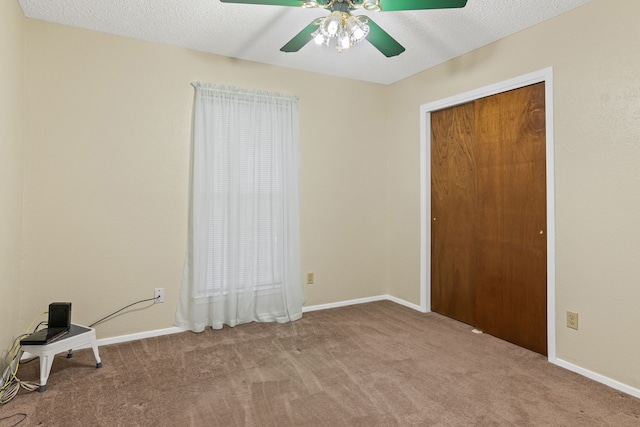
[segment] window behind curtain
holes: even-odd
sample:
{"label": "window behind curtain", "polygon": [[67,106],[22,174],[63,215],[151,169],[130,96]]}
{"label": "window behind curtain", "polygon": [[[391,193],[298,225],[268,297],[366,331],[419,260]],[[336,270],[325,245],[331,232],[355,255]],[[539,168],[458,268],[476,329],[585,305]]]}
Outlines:
{"label": "window behind curtain", "polygon": [[207,325],[218,328],[225,324],[234,325],[251,321],[289,321],[301,317],[304,300],[300,264],[299,221],[299,129],[296,97],[233,87],[195,83],[192,181],[189,244],[180,299],[175,325],[201,332]]}
{"label": "window behind curtain", "polygon": [[[225,295],[233,285],[237,293],[269,290],[282,285],[283,231],[282,150],[271,122],[272,118],[256,113],[249,102],[241,102],[236,106],[238,115],[244,116],[250,124],[240,125],[238,139],[227,139],[211,146],[211,190],[214,201],[210,215],[211,225],[209,229],[208,249],[212,255],[207,260],[207,279],[198,290],[198,296],[216,296]],[[229,244],[238,254],[237,258],[228,252]],[[229,126],[222,122],[215,126]]]}

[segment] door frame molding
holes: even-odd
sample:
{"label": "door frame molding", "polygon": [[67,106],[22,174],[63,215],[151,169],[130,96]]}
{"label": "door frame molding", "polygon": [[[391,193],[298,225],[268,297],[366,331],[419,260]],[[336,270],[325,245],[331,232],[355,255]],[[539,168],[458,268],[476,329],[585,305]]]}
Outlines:
{"label": "door frame molding", "polygon": [[548,360],[556,361],[556,325],[555,240],[556,233],[555,224],[555,185],[553,88],[553,68],[549,67],[544,69],[426,104],[420,106],[420,219],[420,311],[430,313],[431,299],[430,266],[431,256],[431,221],[431,194],[430,171],[431,147],[431,112],[474,101],[478,99],[541,82],[545,82],[546,158],[547,239],[547,344]]}

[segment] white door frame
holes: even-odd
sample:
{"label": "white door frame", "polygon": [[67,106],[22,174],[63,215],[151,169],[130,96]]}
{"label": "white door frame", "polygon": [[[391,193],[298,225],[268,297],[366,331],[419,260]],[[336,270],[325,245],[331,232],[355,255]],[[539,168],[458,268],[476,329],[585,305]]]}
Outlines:
{"label": "white door frame", "polygon": [[431,141],[431,112],[440,110],[473,101],[477,99],[541,82],[545,82],[546,140],[546,187],[547,209],[547,330],[548,360],[555,361],[556,353],[555,261],[555,186],[554,163],[553,68],[549,67],[541,70],[444,99],[420,106],[420,167],[421,207],[420,216],[421,220],[420,281],[420,308],[422,312],[429,312],[431,304],[430,262],[431,258],[431,187],[430,177]]}

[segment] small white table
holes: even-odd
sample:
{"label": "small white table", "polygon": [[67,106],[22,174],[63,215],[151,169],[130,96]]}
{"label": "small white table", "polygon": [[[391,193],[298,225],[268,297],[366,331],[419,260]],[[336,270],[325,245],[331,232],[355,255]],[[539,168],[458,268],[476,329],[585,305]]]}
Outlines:
{"label": "small white table", "polygon": [[53,361],[56,354],[68,351],[68,357],[72,356],[71,349],[91,346],[96,360],[96,368],[101,368],[102,364],[99,355],[96,338],[95,329],[73,324],[72,324],[68,333],[52,342],[48,344],[38,345],[23,345],[22,350],[40,358],[40,375],[39,392],[44,392],[46,389],[46,385]]}

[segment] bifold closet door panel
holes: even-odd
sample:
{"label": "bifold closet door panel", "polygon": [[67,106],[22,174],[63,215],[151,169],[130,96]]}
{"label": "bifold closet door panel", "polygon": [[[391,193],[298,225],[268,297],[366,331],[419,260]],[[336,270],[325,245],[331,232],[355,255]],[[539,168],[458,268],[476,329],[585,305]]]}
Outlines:
{"label": "bifold closet door panel", "polygon": [[473,136],[474,116],[474,104],[470,103],[431,113],[431,289],[431,310],[469,324],[474,325],[475,299],[475,257],[476,177],[476,165]]}
{"label": "bifold closet door panel", "polygon": [[543,354],[547,355],[546,302],[547,291],[546,240],[546,170],[545,93],[543,82],[475,101],[475,132],[477,168],[477,198],[476,245],[477,266],[475,323],[477,327],[493,335]]}

